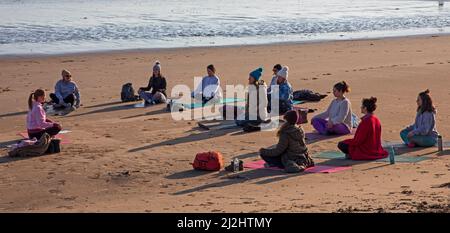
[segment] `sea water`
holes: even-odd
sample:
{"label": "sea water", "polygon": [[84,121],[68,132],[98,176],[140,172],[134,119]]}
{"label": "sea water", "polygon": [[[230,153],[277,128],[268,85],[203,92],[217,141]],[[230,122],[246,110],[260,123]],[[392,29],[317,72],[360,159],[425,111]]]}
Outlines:
{"label": "sea water", "polygon": [[383,0],[253,0],[249,1],[235,0],[16,0],[0,0],[0,55],[15,54],[52,54],[93,51],[208,46],[239,45],[326,40],[355,39],[411,35],[448,33],[450,29],[450,2],[439,7],[439,1]]}

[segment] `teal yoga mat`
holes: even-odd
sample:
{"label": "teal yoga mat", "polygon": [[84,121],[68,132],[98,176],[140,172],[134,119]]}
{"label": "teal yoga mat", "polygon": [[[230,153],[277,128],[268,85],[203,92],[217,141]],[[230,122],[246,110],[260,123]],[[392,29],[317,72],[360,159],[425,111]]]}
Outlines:
{"label": "teal yoga mat", "polygon": [[[208,103],[204,105],[201,103],[180,103],[174,102],[175,105],[180,105],[186,108],[191,109],[200,108],[206,106],[213,105],[210,103]],[[245,100],[246,99],[238,98],[224,98],[218,103],[215,104],[223,104],[239,102],[244,102]]]}
{"label": "teal yoga mat", "polygon": [[[429,157],[420,156],[414,156],[403,154],[405,155],[396,155],[395,158],[395,162],[415,163],[418,162],[430,159]],[[328,159],[340,159],[345,160],[345,156],[342,152],[336,151],[326,151],[318,154],[314,154],[313,157],[317,158]],[[389,158],[387,156],[387,158],[375,160],[373,161],[380,162],[389,162]]]}
{"label": "teal yoga mat", "polygon": [[295,100],[293,102],[294,105],[301,104],[305,103],[305,101]]}

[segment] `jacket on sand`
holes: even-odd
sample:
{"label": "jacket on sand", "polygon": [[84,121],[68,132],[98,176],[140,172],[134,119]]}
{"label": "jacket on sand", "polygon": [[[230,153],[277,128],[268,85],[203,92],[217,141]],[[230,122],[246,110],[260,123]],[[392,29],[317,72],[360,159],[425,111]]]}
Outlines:
{"label": "jacket on sand", "polygon": [[47,150],[49,146],[51,141],[51,137],[48,133],[44,133],[41,137],[35,144],[21,147],[13,149],[13,150],[8,153],[10,157],[25,156],[39,156],[44,154]]}

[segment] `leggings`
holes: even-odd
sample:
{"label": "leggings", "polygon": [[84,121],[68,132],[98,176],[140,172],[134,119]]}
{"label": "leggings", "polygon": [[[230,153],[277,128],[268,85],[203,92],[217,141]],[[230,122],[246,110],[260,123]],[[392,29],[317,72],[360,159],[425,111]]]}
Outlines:
{"label": "leggings", "polygon": [[327,125],[328,121],[324,119],[318,118],[313,118],[311,122],[313,126],[320,134],[325,135],[333,134],[342,135],[350,134],[351,133],[347,126],[345,124],[341,123],[333,125],[334,126],[330,129],[328,129],[326,125]]}
{"label": "leggings", "polygon": [[58,124],[54,124],[53,126],[44,130],[38,131],[32,131],[28,130],[28,135],[30,139],[35,138],[38,140],[41,138],[44,133],[48,133],[50,136],[54,136],[58,134],[62,129],[60,125]]}
{"label": "leggings", "polygon": [[269,164],[269,166],[273,167],[273,166],[281,168],[284,168],[284,164],[283,166],[281,159],[281,156],[272,157],[264,156],[260,155],[261,158],[268,164]]}
{"label": "leggings", "polygon": [[400,136],[404,143],[406,144],[413,143],[421,147],[430,147],[435,145],[437,141],[435,137],[431,136],[416,135],[410,138],[407,137],[408,133],[412,130],[405,129],[400,132]]}
{"label": "leggings", "polygon": [[160,92],[155,92],[157,93],[153,94],[149,92],[141,91],[140,93],[139,91],[139,96],[148,103],[153,103],[151,102],[158,103],[162,103],[166,102],[166,98],[164,94]]}
{"label": "leggings", "polygon": [[[68,103],[72,105],[73,106],[75,101],[75,97],[74,94],[71,94],[69,95],[65,98],[63,99],[64,103]],[[57,96],[53,93],[52,94],[51,92],[50,97],[54,103],[58,104],[62,104]]]}
{"label": "leggings", "polygon": [[343,142],[339,142],[337,146],[344,154],[348,155],[349,153],[349,145]]}

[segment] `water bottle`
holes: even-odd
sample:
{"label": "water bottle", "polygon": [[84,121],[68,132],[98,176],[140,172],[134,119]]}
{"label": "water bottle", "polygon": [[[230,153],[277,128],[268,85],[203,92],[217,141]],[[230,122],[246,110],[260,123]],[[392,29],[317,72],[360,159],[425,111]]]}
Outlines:
{"label": "water bottle", "polygon": [[391,146],[390,149],[389,156],[390,164],[395,164],[395,151],[393,146]]}
{"label": "water bottle", "polygon": [[443,143],[442,136],[440,135],[438,135],[437,146],[438,144],[438,151],[441,152],[443,151]]}
{"label": "water bottle", "polygon": [[236,157],[233,161],[233,172],[235,172],[239,171],[239,161]]}

